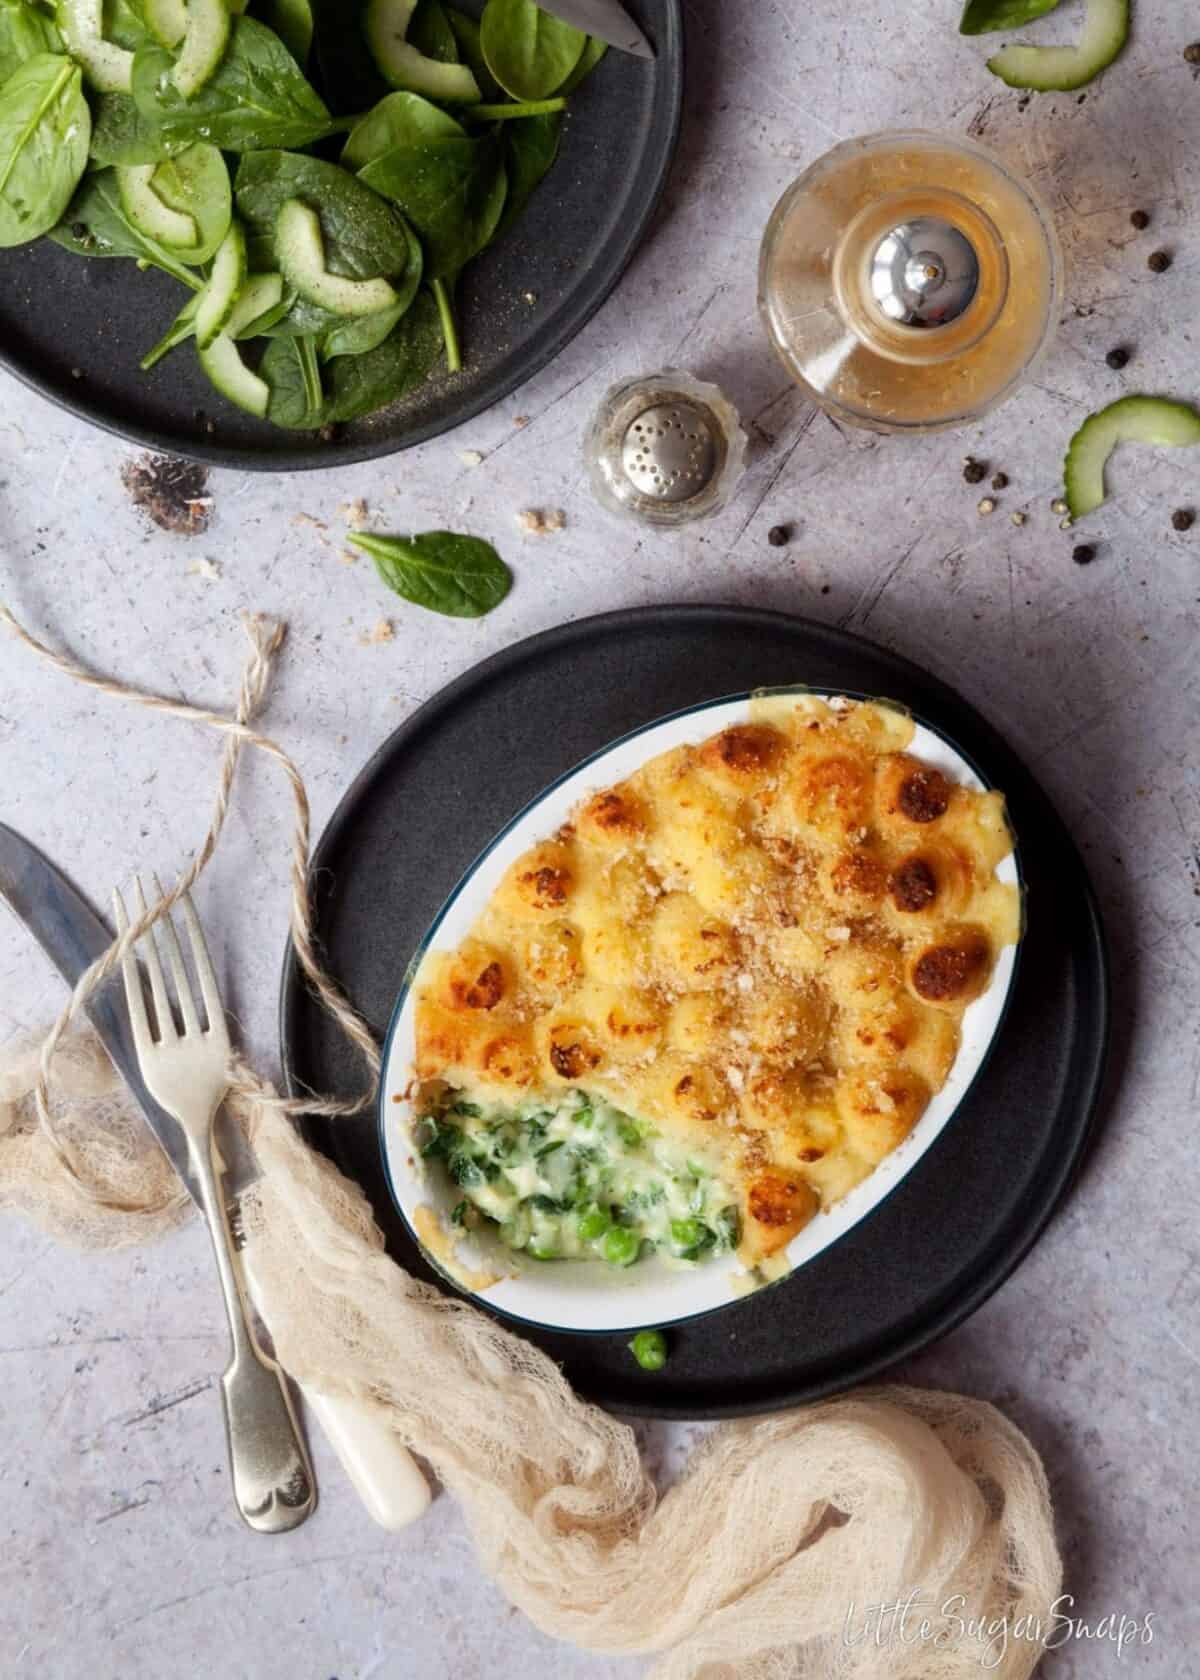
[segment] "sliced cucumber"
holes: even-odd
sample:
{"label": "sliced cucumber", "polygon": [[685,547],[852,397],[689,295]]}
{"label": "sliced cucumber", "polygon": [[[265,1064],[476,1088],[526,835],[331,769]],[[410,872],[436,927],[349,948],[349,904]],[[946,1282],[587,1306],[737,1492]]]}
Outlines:
{"label": "sliced cucumber", "polygon": [[1008,46],[988,60],[988,68],[1009,86],[1037,91],[1072,91],[1089,83],[1115,60],[1126,45],[1130,28],[1130,0],[1088,0],[1088,10],[1079,42],[1073,47]]}
{"label": "sliced cucumber", "polygon": [[125,212],[133,226],[149,238],[173,250],[194,248],[198,240],[198,229],[194,216],[169,207],[154,191],[153,180],[158,164],[117,167],[116,172],[119,194]]}
{"label": "sliced cucumber", "polygon": [[191,217],[197,225],[196,242],[178,252],[189,265],[206,263],[215,255],[228,231],[232,217],[232,195],[228,169],[220,150],[205,142],[197,141],[177,155],[158,164],[153,175],[152,188],[157,197],[171,210]]}
{"label": "sliced cucumber", "polygon": [[236,222],[231,225],[214,258],[210,275],[196,311],[196,336],[199,347],[203,350],[221,333],[232,313],[246,278],[247,260],[244,232]]}
{"label": "sliced cucumber", "polygon": [[284,297],[284,284],[282,276],[276,272],[248,276],[224,327],[225,336],[235,339],[255,337],[261,318],[273,313]]}
{"label": "sliced cucumber", "polygon": [[173,85],[185,99],[190,99],[211,78],[224,56],[231,28],[230,12],[225,0],[187,0],[187,27],[179,54],[172,72]]}
{"label": "sliced cucumber", "polygon": [[142,0],[142,10],[147,28],[159,44],[167,48],[175,48],[186,34],[188,25],[186,0]]}
{"label": "sliced cucumber", "polygon": [[1160,447],[1191,447],[1200,445],[1200,413],[1185,404],[1161,398],[1129,397],[1117,401],[1087,419],[1070,443],[1064,469],[1066,498],[1072,518],[1081,518],[1098,508],[1105,499],[1104,470],[1111,453],[1120,443],[1135,442]]}
{"label": "sliced cucumber", "polygon": [[435,100],[475,103],[481,99],[478,84],[470,68],[463,64],[438,61],[428,57],[407,41],[406,37],[416,0],[366,0],[363,16],[363,28],[368,47],[381,74],[393,88],[419,93]]}
{"label": "sliced cucumber", "polygon": [[58,0],[56,16],[68,52],[80,64],[89,83],[96,91],[104,93],[128,93],[131,88],[133,54],[103,38],[103,19],[102,0]]}
{"label": "sliced cucumber", "polygon": [[220,333],[207,346],[199,348],[199,360],[206,375],[219,392],[241,408],[260,418],[265,417],[271,392],[266,382],[245,365],[233,339],[226,334]]}
{"label": "sliced cucumber", "polygon": [[324,243],[318,214],[299,199],[288,199],[281,207],[276,220],[275,236],[277,260],[284,276],[302,298],[338,316],[351,317],[370,315],[391,307],[398,301],[396,292],[386,279],[354,280],[330,272],[325,266]]}

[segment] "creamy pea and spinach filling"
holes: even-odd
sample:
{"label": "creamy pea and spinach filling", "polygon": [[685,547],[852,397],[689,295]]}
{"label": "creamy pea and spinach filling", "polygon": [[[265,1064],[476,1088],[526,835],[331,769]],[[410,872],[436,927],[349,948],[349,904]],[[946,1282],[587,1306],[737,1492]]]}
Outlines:
{"label": "creamy pea and spinach filling", "polygon": [[709,1162],[598,1096],[574,1089],[552,1099],[507,1105],[468,1100],[453,1092],[417,1120],[416,1140],[425,1161],[440,1165],[462,1192],[450,1219],[465,1231],[489,1224],[507,1247],[539,1261],[598,1259],[625,1268],[655,1253],[677,1264],[696,1263],[736,1248],[740,1236],[736,1195]]}

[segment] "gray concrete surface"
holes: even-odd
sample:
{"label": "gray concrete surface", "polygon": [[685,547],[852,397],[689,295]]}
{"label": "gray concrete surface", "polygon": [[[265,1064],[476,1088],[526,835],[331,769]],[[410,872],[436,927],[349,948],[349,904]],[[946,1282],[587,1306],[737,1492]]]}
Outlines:
{"label": "gray concrete surface", "polygon": [[[491,414],[403,459],[302,478],[213,473],[211,529],[195,539],[159,534],[133,510],[118,475],[133,452],[0,379],[0,595],[42,633],[132,680],[222,705],[242,657],[236,614],[249,607],[286,616],[293,632],[268,721],[307,773],[319,822],[383,735],[449,678],[521,635],[608,607],[679,600],[759,602],[849,626],[923,661],[980,705],[1036,768],[1084,847],[1105,906],[1115,956],[1118,1076],[1104,1134],[1075,1195],[1033,1255],[986,1309],[904,1373],[997,1400],[1027,1429],[1047,1459],[1079,1614],[1155,1615],[1156,1642],[1119,1658],[1111,1644],[1076,1645],[1045,1665],[1057,1677],[1176,1679],[1198,1673],[1200,1271],[1195,1154],[1200,978],[1200,808],[1196,740],[1200,528],[1174,536],[1171,510],[1200,502],[1196,458],[1127,452],[1114,466],[1114,499],[1086,528],[1099,558],[1079,568],[1050,508],[1065,443],[1085,412],[1124,390],[1200,398],[1200,86],[1180,55],[1200,21],[1176,0],[1138,0],[1136,43],[1089,94],[1021,103],[983,69],[984,47],[956,37],[957,0],[918,9],[824,0],[803,7],[690,0],[691,72],[684,142],[658,225],[613,300],[553,366]],[[225,1354],[203,1232],[187,1229],[156,1250],[98,1260],[67,1253],[11,1218],[0,1223],[0,1668],[60,1680],[162,1680],[177,1673],[312,1680],[619,1680],[641,1666],[558,1649],[528,1629],[479,1575],[457,1509],[441,1498],[421,1526],[395,1540],[374,1529],[318,1442],[324,1497],[318,1516],[292,1539],[266,1542],[240,1529],[229,1502],[214,1376]],[[1061,335],[1034,383],[975,432],[913,440],[843,435],[792,391],[767,353],[754,312],[756,240],[777,193],[835,138],[896,124],[980,134],[1037,181],[1056,209],[1072,270]],[[64,860],[97,898],[137,860],[169,874],[203,831],[214,743],[78,692],[0,644],[0,814]],[[725,383],[755,431],[754,462],[737,501],[712,525],[678,536],[640,537],[592,505],[577,461],[578,436],[599,394],[614,378],[673,361]],[[252,764],[203,900],[233,1004],[255,1055],[271,1066],[288,811],[278,777]],[[496,539],[518,575],[506,605],[476,626],[435,620],[386,597],[366,564],[339,561],[340,506],[361,495],[382,528],[466,527]],[[0,920],[0,1039],[48,1018],[60,993],[11,924]],[[1001,513],[982,521],[960,469],[970,451],[1011,475]],[[529,505],[563,507],[567,529],[539,539],[520,534],[514,515]],[[1174,268],[1157,279],[1145,267],[1156,244],[1175,251]],[[795,525],[791,547],[768,548],[765,533],[780,520]],[[1123,376],[1103,363],[1117,342],[1136,352]],[[1139,205],[1154,213],[1153,233],[1135,237],[1128,216]],[[395,639],[363,643],[385,616]],[[1073,30],[1078,6],[1045,29]]]}

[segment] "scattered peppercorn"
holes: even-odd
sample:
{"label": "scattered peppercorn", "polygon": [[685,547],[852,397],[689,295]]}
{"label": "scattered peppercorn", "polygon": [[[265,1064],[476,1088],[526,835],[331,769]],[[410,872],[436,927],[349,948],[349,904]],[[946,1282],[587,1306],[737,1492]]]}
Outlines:
{"label": "scattered peppercorn", "polygon": [[1127,365],[1130,359],[1130,352],[1123,347],[1116,347],[1107,353],[1105,360],[1108,367],[1115,371],[1119,371]]}
{"label": "scattered peppercorn", "polygon": [[972,458],[968,458],[964,464],[963,477],[968,484],[980,484],[986,476],[986,466]]}
{"label": "scattered peppercorn", "polygon": [[983,516],[986,516],[994,513],[997,504],[992,497],[985,497],[978,504],[978,513]]}
{"label": "scattered peppercorn", "polygon": [[1057,498],[1051,505],[1051,511],[1056,514],[1060,515],[1068,513],[1069,510],[1067,502],[1061,498]]}
{"label": "scattered peppercorn", "polygon": [[1022,511],[1014,511],[1010,516],[1013,525],[1019,527],[1023,526],[1027,521],[1027,514]]}
{"label": "scattered peppercorn", "polygon": [[998,472],[993,478],[991,482],[991,486],[993,490],[999,492],[1007,488],[1010,482],[1008,475],[1002,472]]}
{"label": "scattered peppercorn", "polygon": [[1085,565],[1094,561],[1096,557],[1096,550],[1093,545],[1082,544],[1075,547],[1073,554],[1073,561],[1079,565]]}
{"label": "scattered peppercorn", "polygon": [[831,592],[831,586],[827,584],[821,586],[820,594],[827,595]]}
{"label": "scattered peppercorn", "polygon": [[790,540],[791,532],[789,527],[784,525],[777,525],[769,530],[767,539],[770,546],[778,548],[787,545]]}
{"label": "scattered peppercorn", "polygon": [[1139,231],[1143,231],[1149,227],[1151,220],[1149,213],[1142,209],[1137,209],[1131,215],[1130,220],[1133,227]]}
{"label": "scattered peppercorn", "polygon": [[1188,63],[1194,65],[1200,65],[1200,42],[1195,42],[1185,48],[1183,56]]}
{"label": "scattered peppercorn", "polygon": [[1165,273],[1172,265],[1172,256],[1166,250],[1158,250],[1151,254],[1148,260],[1148,266],[1151,271],[1157,274]]}
{"label": "scattered peppercorn", "polygon": [[1172,514],[1172,525],[1174,530],[1181,533],[1190,530],[1195,522],[1196,516],[1194,511],[1189,509],[1179,509]]}

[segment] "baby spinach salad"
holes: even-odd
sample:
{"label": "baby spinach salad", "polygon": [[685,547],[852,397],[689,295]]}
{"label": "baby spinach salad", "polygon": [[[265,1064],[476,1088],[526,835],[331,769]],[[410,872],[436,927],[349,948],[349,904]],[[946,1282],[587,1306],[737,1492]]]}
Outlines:
{"label": "baby spinach salad", "polygon": [[574,1089],[553,1103],[533,1101],[510,1106],[487,1105],[453,1094],[417,1120],[417,1142],[424,1159],[445,1171],[462,1192],[451,1219],[469,1230],[487,1222],[506,1246],[539,1261],[593,1259],[622,1269],[656,1253],[674,1265],[688,1265],[734,1249],[739,1239],[739,1220],[734,1196],[713,1166],[600,1097]]}
{"label": "baby spinach salad", "polygon": [[[313,430],[366,416],[421,385],[442,358],[452,374],[463,366],[456,296],[464,268],[512,225],[556,159],[567,98],[605,53],[603,44],[541,12],[533,0],[487,0],[481,18],[434,0],[0,0],[0,247],[18,246],[44,235],[86,258],[123,258],[170,275],[184,290],[176,315],[140,360],[147,370],[181,345],[191,345],[212,385],[236,405],[281,427]],[[487,609],[507,590],[507,572],[493,554],[445,554],[444,534],[434,533],[377,559],[400,592],[466,617]]]}

